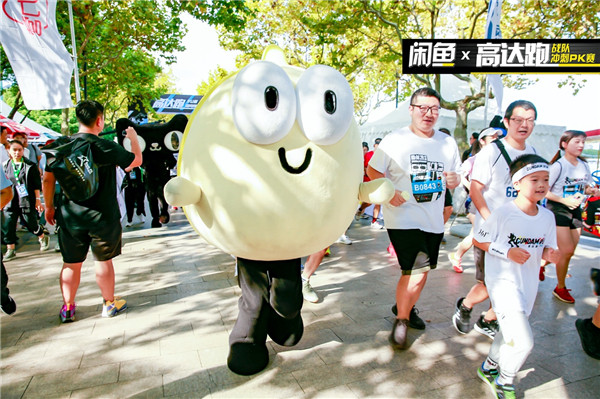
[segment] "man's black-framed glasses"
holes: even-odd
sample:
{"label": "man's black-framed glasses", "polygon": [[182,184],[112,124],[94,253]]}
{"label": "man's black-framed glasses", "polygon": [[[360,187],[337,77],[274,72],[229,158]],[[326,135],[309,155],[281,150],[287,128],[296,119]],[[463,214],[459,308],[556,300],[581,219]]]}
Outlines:
{"label": "man's black-framed glasses", "polygon": [[439,114],[439,112],[441,108],[440,106],[431,106],[423,105],[409,104],[412,106],[419,109],[422,115],[426,115],[430,110],[433,114]]}

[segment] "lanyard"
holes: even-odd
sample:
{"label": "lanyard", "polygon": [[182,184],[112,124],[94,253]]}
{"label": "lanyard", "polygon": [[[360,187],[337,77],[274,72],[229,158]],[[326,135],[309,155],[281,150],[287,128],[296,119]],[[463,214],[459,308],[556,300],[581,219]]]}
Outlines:
{"label": "lanyard", "polygon": [[17,184],[19,184],[19,175],[21,170],[23,166],[23,162],[17,163],[15,163],[12,159],[11,161],[13,165],[15,179],[17,180]]}

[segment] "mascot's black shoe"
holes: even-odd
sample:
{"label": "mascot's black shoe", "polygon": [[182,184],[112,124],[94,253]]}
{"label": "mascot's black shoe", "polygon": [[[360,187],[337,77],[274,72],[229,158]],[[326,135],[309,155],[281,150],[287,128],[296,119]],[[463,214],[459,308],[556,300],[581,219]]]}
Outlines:
{"label": "mascot's black shoe", "polygon": [[303,322],[300,314],[291,319],[287,319],[280,316],[273,310],[271,308],[271,313],[268,325],[268,334],[275,343],[284,346],[294,346],[299,342],[303,334]]}
{"label": "mascot's black shoe", "polygon": [[162,225],[158,219],[153,218],[151,223],[151,227],[153,228],[157,228],[162,227]]}
{"label": "mascot's black shoe", "polygon": [[590,273],[590,277],[592,281],[593,285],[593,290],[595,295],[600,296],[600,269],[595,268],[591,268]]}
{"label": "mascot's black shoe", "polygon": [[253,375],[263,370],[267,367],[269,360],[268,350],[265,344],[256,344],[239,342],[231,345],[227,361],[228,368],[233,372],[240,375]]}

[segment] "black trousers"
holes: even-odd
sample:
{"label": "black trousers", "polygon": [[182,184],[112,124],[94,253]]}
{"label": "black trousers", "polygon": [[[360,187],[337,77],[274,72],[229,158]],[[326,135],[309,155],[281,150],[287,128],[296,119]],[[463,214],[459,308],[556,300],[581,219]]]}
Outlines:
{"label": "black trousers", "polygon": [[288,346],[295,345],[301,338],[303,331],[303,326],[300,312],[303,304],[301,273],[301,260],[297,259],[277,261],[259,261],[237,258],[238,279],[242,294],[239,300],[239,315],[230,335],[229,344],[244,343],[265,345],[267,334],[278,344]]}
{"label": "black trousers", "polygon": [[8,209],[3,210],[2,227],[3,242],[6,244],[14,244],[17,242],[16,227],[20,216],[22,216],[23,222],[25,222],[24,226],[33,234],[38,237],[42,235],[44,231],[43,227],[40,223],[40,220],[36,209],[32,209],[24,210],[18,207],[16,210]]}
{"label": "black trousers", "polygon": [[139,185],[133,186],[129,185],[125,188],[124,193],[125,201],[127,217],[127,221],[130,222],[132,221],[135,208],[137,215],[145,215],[145,208],[144,201],[146,193],[143,185]]}

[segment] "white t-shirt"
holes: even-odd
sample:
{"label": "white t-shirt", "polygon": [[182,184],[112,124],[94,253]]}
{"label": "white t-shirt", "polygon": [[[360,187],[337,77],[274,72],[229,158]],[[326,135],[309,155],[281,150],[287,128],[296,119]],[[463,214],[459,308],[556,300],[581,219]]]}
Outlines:
{"label": "white t-shirt", "polygon": [[561,157],[550,166],[550,192],[562,198],[574,195],[578,193],[585,194],[585,187],[593,182],[588,164],[580,159],[577,159],[577,166],[572,165],[570,162],[563,157]]}
{"label": "white t-shirt", "polygon": [[396,190],[408,192],[411,196],[407,202],[398,207],[383,204],[386,227],[392,229],[419,229],[426,232],[437,233],[444,233],[443,212],[446,184],[443,172],[448,171],[458,172],[460,165],[460,157],[455,140],[446,134],[435,130],[432,138],[423,138],[414,134],[407,126],[394,131],[385,136],[374,153],[369,163],[372,168],[382,173],[391,180]]}
{"label": "white t-shirt", "polygon": [[495,242],[525,249],[531,254],[530,258],[522,265],[485,252],[485,281],[493,308],[498,313],[521,311],[527,315],[531,313],[537,293],[539,281],[539,270],[543,250],[547,247],[557,249],[556,227],[553,213],[539,205],[537,215],[531,216],[524,213],[512,201],[497,208],[475,233],[474,239],[482,243]]}
{"label": "white t-shirt", "polygon": [[[471,176],[471,181],[478,181],[484,185],[482,193],[490,212],[496,209],[500,206],[516,198],[517,192],[513,187],[510,175],[509,165],[502,155],[498,147],[495,143],[489,143],[476,155]],[[506,143],[505,139],[502,139],[505,149],[511,160],[515,160],[518,156],[531,153],[536,153],[535,149],[527,143],[525,150],[518,150]],[[476,231],[481,223],[482,218],[477,211],[474,226],[474,231]]]}
{"label": "white t-shirt", "polygon": [[0,163],[3,164],[9,159],[10,159],[9,153],[8,152],[4,146],[5,145],[0,144]]}

